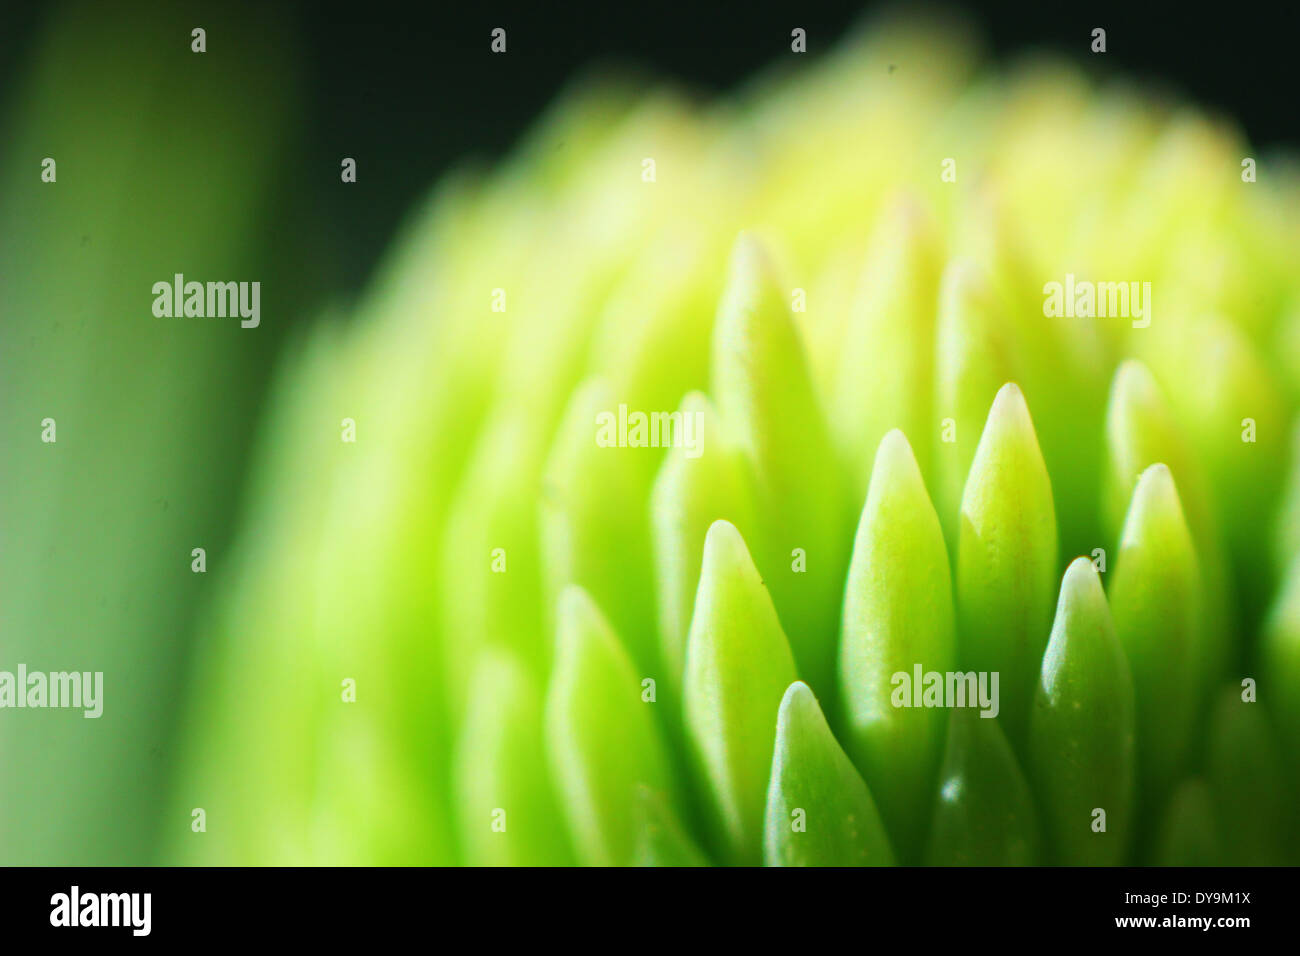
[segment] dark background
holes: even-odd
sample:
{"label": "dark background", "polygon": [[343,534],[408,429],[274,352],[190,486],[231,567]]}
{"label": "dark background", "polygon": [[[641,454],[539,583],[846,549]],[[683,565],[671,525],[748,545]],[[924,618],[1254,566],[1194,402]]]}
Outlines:
{"label": "dark background", "polygon": [[[252,18],[283,16],[305,51],[301,156],[294,182],[320,225],[313,247],[325,298],[349,298],[360,290],[407,211],[443,170],[460,160],[500,157],[563,86],[593,62],[627,64],[682,81],[704,94],[726,90],[789,50],[789,31],[796,25],[808,30],[809,57],[829,49],[863,14],[898,5],[856,2],[639,3],[559,4],[327,2],[297,3],[263,0],[247,9]],[[1105,2],[952,4],[943,9],[964,11],[999,60],[1036,47],[1050,49],[1097,73],[1124,71],[1234,117],[1257,147],[1300,145],[1300,73],[1296,66],[1300,18],[1293,4],[1204,7]],[[47,17],[45,7],[4,2],[0,38],[0,83],[7,87],[31,34]],[[358,183],[339,190],[340,157],[358,158]],[[1089,53],[1090,33],[1096,25],[1107,29],[1108,52],[1103,58]],[[508,55],[489,53],[489,33],[497,25],[508,30]],[[211,5],[229,15],[230,1]]]}

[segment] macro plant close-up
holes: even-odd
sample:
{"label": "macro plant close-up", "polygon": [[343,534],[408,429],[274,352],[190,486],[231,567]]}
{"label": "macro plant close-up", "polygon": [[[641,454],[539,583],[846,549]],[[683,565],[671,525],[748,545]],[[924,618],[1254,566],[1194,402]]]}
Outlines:
{"label": "macro plant close-up", "polygon": [[[955,36],[892,28],[867,34],[811,68],[782,71],[721,102],[692,103],[671,91],[597,82],[564,99],[501,168],[449,178],[388,261],[347,332],[317,331],[278,381],[238,564],[210,622],[209,681],[179,799],[228,819],[229,839],[177,842],[196,861],[524,864],[1294,863],[1295,747],[1300,741],[1300,571],[1293,427],[1298,388],[1300,178],[1280,165],[1250,182],[1233,130],[1119,83],[1098,89],[1057,63],[981,72]],[[1050,282],[1067,303],[1052,315]]]}
{"label": "macro plant close-up", "polygon": [[[0,670],[51,671],[48,702],[0,672],[0,706],[56,708],[56,669],[103,672],[102,714],[0,713],[0,862],[198,866],[1289,866],[1300,863],[1300,173],[1292,143],[1259,148],[1231,114],[1114,69],[1043,50],[1004,57],[955,14],[870,16],[826,42],[790,21],[761,69],[726,91],[703,91],[659,72],[588,63],[499,156],[451,159],[376,246],[374,269],[333,259],[281,160],[295,148],[301,73],[278,19],[234,59],[220,60],[221,23],[206,29],[212,73],[165,88],[205,52],[186,34],[155,72],[86,94],[65,78],[104,32],[155,50],[176,32],[147,17],[115,27],[83,9],[59,28],[25,81],[0,175],[0,390],[6,455],[0,533]],[[325,189],[383,178],[379,161],[329,143]],[[509,57],[529,39],[508,24],[474,34],[483,56]],[[1069,41],[1099,64],[1116,35],[1087,26]],[[359,293],[313,297],[302,291],[353,268]]]}

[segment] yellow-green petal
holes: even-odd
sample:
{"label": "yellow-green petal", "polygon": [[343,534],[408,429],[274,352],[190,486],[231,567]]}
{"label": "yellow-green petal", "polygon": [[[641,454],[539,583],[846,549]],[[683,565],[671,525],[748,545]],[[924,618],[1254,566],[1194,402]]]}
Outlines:
{"label": "yellow-green petal", "polygon": [[560,815],[545,760],[542,726],[542,700],[524,667],[509,654],[498,650],[484,653],[468,695],[469,709],[461,730],[452,761],[458,830],[465,864],[474,865],[519,866],[553,866],[572,861],[565,830],[555,824]]}
{"label": "yellow-green petal", "polygon": [[1116,632],[1128,662],[1136,696],[1139,802],[1150,811],[1163,805],[1172,786],[1184,771],[1192,742],[1193,718],[1208,662],[1206,656],[1199,567],[1173,478],[1164,463],[1146,468],[1138,482],[1124,527],[1109,596]]}
{"label": "yellow-green petal", "polygon": [[1096,569],[1087,558],[1078,558],[1069,566],[1063,579],[1055,620],[1044,659],[1029,726],[1029,765],[1054,863],[1074,865],[1115,865],[1124,862],[1131,838],[1134,791],[1135,707],[1132,681]]}
{"label": "yellow-green petal", "polygon": [[718,848],[730,862],[756,864],[760,861],[764,803],[774,741],[778,709],[786,688],[796,679],[795,662],[772,601],[737,528],[722,519],[711,526],[705,539],[703,563],[688,642],[684,691],[685,725],[706,785],[713,818],[719,826]]}
{"label": "yellow-green petal", "polygon": [[1013,744],[1022,738],[1038,668],[1051,626],[1052,603],[1057,571],[1057,531],[1051,485],[1024,398],[1016,384],[1007,382],[996,395],[978,445],[962,497],[957,568],[957,604],[959,615],[959,656],[963,669],[1000,673],[1003,723]]}
{"label": "yellow-green petal", "polygon": [[670,788],[666,759],[649,709],[656,705],[644,702],[640,680],[620,642],[591,598],[579,587],[569,587],[559,597],[555,665],[545,704],[546,750],[560,805],[573,839],[578,862],[589,865],[628,865],[633,862],[637,838],[636,789],[639,784],[663,791]]}
{"label": "yellow-green petal", "polygon": [[882,822],[868,788],[833,735],[811,689],[800,681],[789,686],[780,706],[770,780],[767,793],[764,833],[764,862],[770,866],[844,866],[893,865],[894,857]]}
{"label": "yellow-green petal", "polygon": [[949,722],[945,755],[941,770],[926,861],[928,865],[955,866],[1028,866],[1040,862],[1039,822],[1030,788],[996,718],[982,716],[977,709],[953,708]]}
{"label": "yellow-green petal", "polygon": [[660,652],[670,689],[679,694],[684,674],[687,639],[701,570],[706,533],[714,521],[725,518],[753,539],[755,526],[745,463],[736,450],[725,443],[714,408],[701,393],[691,393],[681,402],[682,417],[694,416],[699,425],[698,455],[685,447],[669,450],[653,487],[650,506],[654,554]]}
{"label": "yellow-green petal", "polygon": [[751,549],[785,623],[804,679],[824,693],[832,687],[836,613],[847,557],[847,536],[842,532],[848,505],[825,418],[812,383],[805,354],[789,309],[789,293],[778,287],[771,264],[753,236],[741,234],[732,253],[728,283],[719,307],[713,340],[712,387],[724,428],[750,462],[755,484],[755,503],[765,523]]}
{"label": "yellow-green petal", "polygon": [[850,753],[875,797],[900,858],[906,861],[920,854],[930,809],[929,802],[941,754],[946,714],[935,708],[895,705],[895,701],[910,702],[917,668],[922,673],[951,671],[955,662],[954,617],[949,566],[941,529],[907,439],[896,429],[881,440],[858,529],[844,597],[840,663],[840,681]]}

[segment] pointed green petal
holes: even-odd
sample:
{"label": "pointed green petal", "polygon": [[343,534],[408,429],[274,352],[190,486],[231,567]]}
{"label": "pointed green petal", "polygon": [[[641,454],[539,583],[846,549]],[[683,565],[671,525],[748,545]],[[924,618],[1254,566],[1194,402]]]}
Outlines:
{"label": "pointed green petal", "polygon": [[1239,866],[1280,865],[1285,864],[1285,839],[1293,822],[1295,802],[1286,772],[1287,762],[1278,746],[1261,703],[1243,701],[1240,686],[1226,687],[1216,699],[1211,718],[1205,771],[1214,797],[1216,817],[1226,857],[1222,864]]}
{"label": "pointed green petal", "polygon": [[1139,477],[1152,464],[1165,463],[1178,484],[1178,495],[1194,543],[1200,568],[1204,613],[1205,659],[1199,693],[1205,695],[1216,685],[1226,664],[1229,647],[1228,609],[1231,601],[1230,573],[1209,499],[1205,472],[1175,421],[1151,373],[1138,360],[1126,360],[1117,369],[1110,394],[1106,422],[1105,512],[1107,541],[1118,544]]}
{"label": "pointed green petal", "polygon": [[869,483],[872,451],[888,431],[898,427],[916,443],[918,459],[927,475],[932,435],[938,424],[932,415],[935,345],[935,317],[942,258],[942,247],[931,216],[917,200],[905,195],[894,200],[881,217],[873,242],[862,285],[843,339],[833,407],[835,433],[841,447],[849,449],[852,491],[860,496]]}
{"label": "pointed green petal", "polygon": [[780,705],[770,783],[767,795],[764,834],[764,862],[770,866],[838,866],[893,865],[894,858],[877,809],[864,782],[835,739],[811,690],[801,681],[790,685]]}
{"label": "pointed green petal", "polygon": [[441,633],[453,636],[443,643],[447,690],[453,714],[462,712],[482,646],[508,647],[539,679],[547,673],[553,643],[543,617],[535,500],[514,493],[521,475],[539,475],[545,442],[530,416],[511,412],[489,422],[468,464],[464,481],[448,511],[441,549],[440,586]]}
{"label": "pointed green petal", "polygon": [[945,271],[940,293],[936,353],[935,414],[938,430],[935,445],[936,475],[936,506],[951,554],[956,552],[962,494],[988,410],[1001,385],[1012,376],[1010,357],[1002,337],[999,310],[988,282],[971,260],[955,259]]}
{"label": "pointed green petal", "polygon": [[1110,604],[1116,632],[1130,666],[1137,706],[1137,755],[1140,803],[1150,812],[1165,804],[1169,789],[1184,771],[1191,743],[1193,714],[1206,665],[1199,567],[1173,479],[1166,465],[1154,464],[1139,479],[1126,520],[1110,592]]}
{"label": "pointed green petal", "polygon": [[662,795],[643,786],[637,788],[636,805],[638,823],[637,830],[636,865],[656,867],[697,867],[710,865],[708,860],[687,834],[675,817]]}
{"label": "pointed green petal", "polygon": [[[1097,571],[1087,558],[1078,558],[1067,568],[1030,720],[1029,746],[1031,779],[1039,796],[1038,804],[1055,862],[1072,865],[1115,865],[1123,862],[1130,841],[1134,784],[1135,704],[1130,672],[1117,638]],[[1105,811],[1105,832],[1095,832],[1097,808]]]}
{"label": "pointed green petal", "polygon": [[599,445],[597,439],[602,413],[617,414],[618,402],[604,382],[592,381],[583,386],[572,398],[551,449],[541,487],[541,534],[542,566],[546,574],[546,589],[552,606],[566,585],[581,585],[608,614],[638,665],[650,673],[657,659],[653,627],[652,591],[644,585],[651,575],[648,516],[643,508],[628,507],[627,501],[643,501],[648,490],[641,478],[641,467],[633,458],[648,449]]}
{"label": "pointed green petal", "polygon": [[660,650],[672,691],[680,692],[685,666],[686,644],[701,568],[706,533],[713,522],[725,518],[749,535],[755,525],[742,458],[734,450],[723,444],[715,412],[706,397],[692,392],[681,403],[682,416],[699,416],[699,455],[689,454],[685,447],[670,450],[657,477],[651,496],[651,520],[654,549]]}
{"label": "pointed green petal", "polygon": [[1138,479],[1145,469],[1156,462],[1165,462],[1178,479],[1190,522],[1195,528],[1207,521],[1209,508],[1204,474],[1177,425],[1152,375],[1140,361],[1128,358],[1117,367],[1111,389],[1106,416],[1106,482],[1103,511],[1109,539],[1118,539]]}
{"label": "pointed green petal", "polygon": [[953,670],[955,647],[950,571],[941,530],[907,439],[896,429],[885,436],[878,449],[869,490],[858,528],[844,598],[840,666],[841,686],[848,727],[849,749],[880,808],[900,857],[906,861],[920,852],[942,746],[945,715],[935,708],[893,706],[897,688],[894,675],[901,672],[911,681],[917,666],[924,672]]}
{"label": "pointed green petal", "polygon": [[1050,627],[1057,563],[1057,531],[1051,486],[1023,395],[1015,384],[1009,382],[996,394],[963,493],[957,575],[957,595],[959,615],[959,654],[964,670],[999,672],[1004,726],[1012,742],[1022,739],[1033,688]]}
{"label": "pointed green petal", "polygon": [[637,784],[667,791],[669,784],[665,758],[649,708],[655,705],[642,702],[640,681],[619,641],[585,591],[573,586],[562,593],[558,608],[556,660],[544,710],[547,752],[560,804],[572,834],[579,862],[589,865],[627,865],[633,861],[637,822],[634,805]]}
{"label": "pointed green petal", "polygon": [[1283,581],[1282,589],[1264,626],[1262,645],[1263,668],[1258,683],[1262,700],[1276,718],[1294,759],[1300,762],[1300,553],[1298,553]]}
{"label": "pointed green petal", "polygon": [[928,865],[965,866],[1012,866],[1033,865],[1039,862],[1039,826],[1031,792],[997,719],[982,717],[977,709],[954,708],[950,717],[944,763],[941,770],[931,835],[926,861]]}
{"label": "pointed green petal", "polygon": [[[814,391],[802,345],[788,308],[789,296],[777,287],[768,262],[753,236],[741,234],[733,251],[727,288],[719,308],[713,339],[712,388],[725,429],[749,460],[755,480],[756,506],[767,521],[751,549],[792,638],[792,645],[803,675],[815,689],[828,690],[832,679],[837,606],[847,559],[847,540],[842,531],[847,501],[823,414]],[[796,549],[804,558],[797,563]]]}
{"label": "pointed green petal", "polygon": [[1161,866],[1213,866],[1222,864],[1222,850],[1218,836],[1211,793],[1205,782],[1199,778],[1186,781],[1176,788],[1161,819],[1160,830],[1157,838],[1154,864]]}
{"label": "pointed green petal", "polygon": [[778,708],[786,688],[796,677],[794,660],[773,604],[737,529],[725,520],[712,524],[705,540],[702,570],[688,642],[684,696],[686,728],[710,792],[714,816],[721,824],[724,855],[731,861],[750,864],[759,862],[766,785],[769,775]]}
{"label": "pointed green petal", "polygon": [[1289,439],[1284,404],[1270,372],[1242,330],[1219,317],[1184,322],[1151,340],[1149,358],[1178,419],[1208,473],[1218,524],[1222,530],[1244,606],[1261,607],[1271,584],[1271,563],[1260,546],[1270,532],[1288,452]]}
{"label": "pointed green petal", "polygon": [[570,863],[572,854],[562,827],[555,826],[559,811],[553,795],[543,747],[541,699],[524,668],[510,655],[497,650],[485,654],[471,684],[469,708],[452,760],[460,839],[467,865],[552,866]]}

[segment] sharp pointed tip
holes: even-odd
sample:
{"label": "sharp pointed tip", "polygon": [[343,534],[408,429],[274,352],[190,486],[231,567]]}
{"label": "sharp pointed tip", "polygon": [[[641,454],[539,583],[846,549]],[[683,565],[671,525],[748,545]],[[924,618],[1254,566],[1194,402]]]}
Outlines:
{"label": "sharp pointed tip", "polygon": [[1081,556],[1074,559],[1067,568],[1062,580],[1059,602],[1059,610],[1081,611],[1093,611],[1105,606],[1106,600],[1104,591],[1098,571],[1090,558]]}
{"label": "sharp pointed tip", "polygon": [[873,470],[873,476],[878,473],[883,476],[901,473],[910,474],[914,472],[920,475],[914,452],[905,434],[899,428],[893,428],[882,438],[877,450]]}
{"label": "sharp pointed tip", "polygon": [[1172,487],[1173,479],[1171,471],[1165,463],[1157,462],[1146,468],[1139,477],[1138,482],[1139,487],[1146,484],[1156,487]]}
{"label": "sharp pointed tip", "polygon": [[1019,415],[1022,411],[1026,417],[1029,411],[1022,391],[1016,382],[1005,382],[998,391],[993,404],[993,412],[1002,415],[1014,414]]}
{"label": "sharp pointed tip", "polygon": [[1176,482],[1170,468],[1165,463],[1156,463],[1147,467],[1138,478],[1130,501],[1121,542],[1122,547],[1131,545],[1140,539],[1144,528],[1161,527],[1170,529],[1184,527],[1186,520]]}
{"label": "sharp pointed tip", "polygon": [[1134,490],[1130,510],[1134,513],[1142,513],[1157,508],[1167,512],[1173,505],[1181,515],[1181,503],[1175,480],[1171,470],[1165,463],[1157,462],[1147,467],[1139,476]]}
{"label": "sharp pointed tip", "polygon": [[1149,394],[1155,390],[1154,378],[1146,365],[1136,358],[1129,357],[1119,363],[1114,376],[1112,389],[1115,396],[1125,398],[1133,398]]}
{"label": "sharp pointed tip", "polygon": [[700,588],[729,588],[739,581],[747,581],[761,585],[762,581],[747,543],[737,527],[726,519],[718,519],[711,525],[706,533],[700,579]]}
{"label": "sharp pointed tip", "polygon": [[733,243],[730,260],[731,271],[733,278],[742,276],[753,279],[767,270],[767,253],[763,242],[758,233],[749,228],[738,232]]}
{"label": "sharp pointed tip", "polygon": [[717,519],[709,527],[706,533],[705,546],[706,562],[710,553],[719,556],[745,547],[742,536],[736,526],[726,519]]}
{"label": "sharp pointed tip", "polygon": [[1100,584],[1100,579],[1095,566],[1091,560],[1084,556],[1078,556],[1069,564],[1063,577],[1063,587],[1070,587],[1074,588],[1088,586],[1094,583]]}
{"label": "sharp pointed tip", "polygon": [[912,449],[904,432],[898,428],[893,428],[885,434],[881,440],[878,450],[878,455],[884,455],[890,457],[901,455],[912,455]]}
{"label": "sharp pointed tip", "polygon": [[802,681],[793,681],[785,691],[778,713],[783,715],[796,708],[806,707],[810,704],[816,705],[816,698],[809,685]]}

